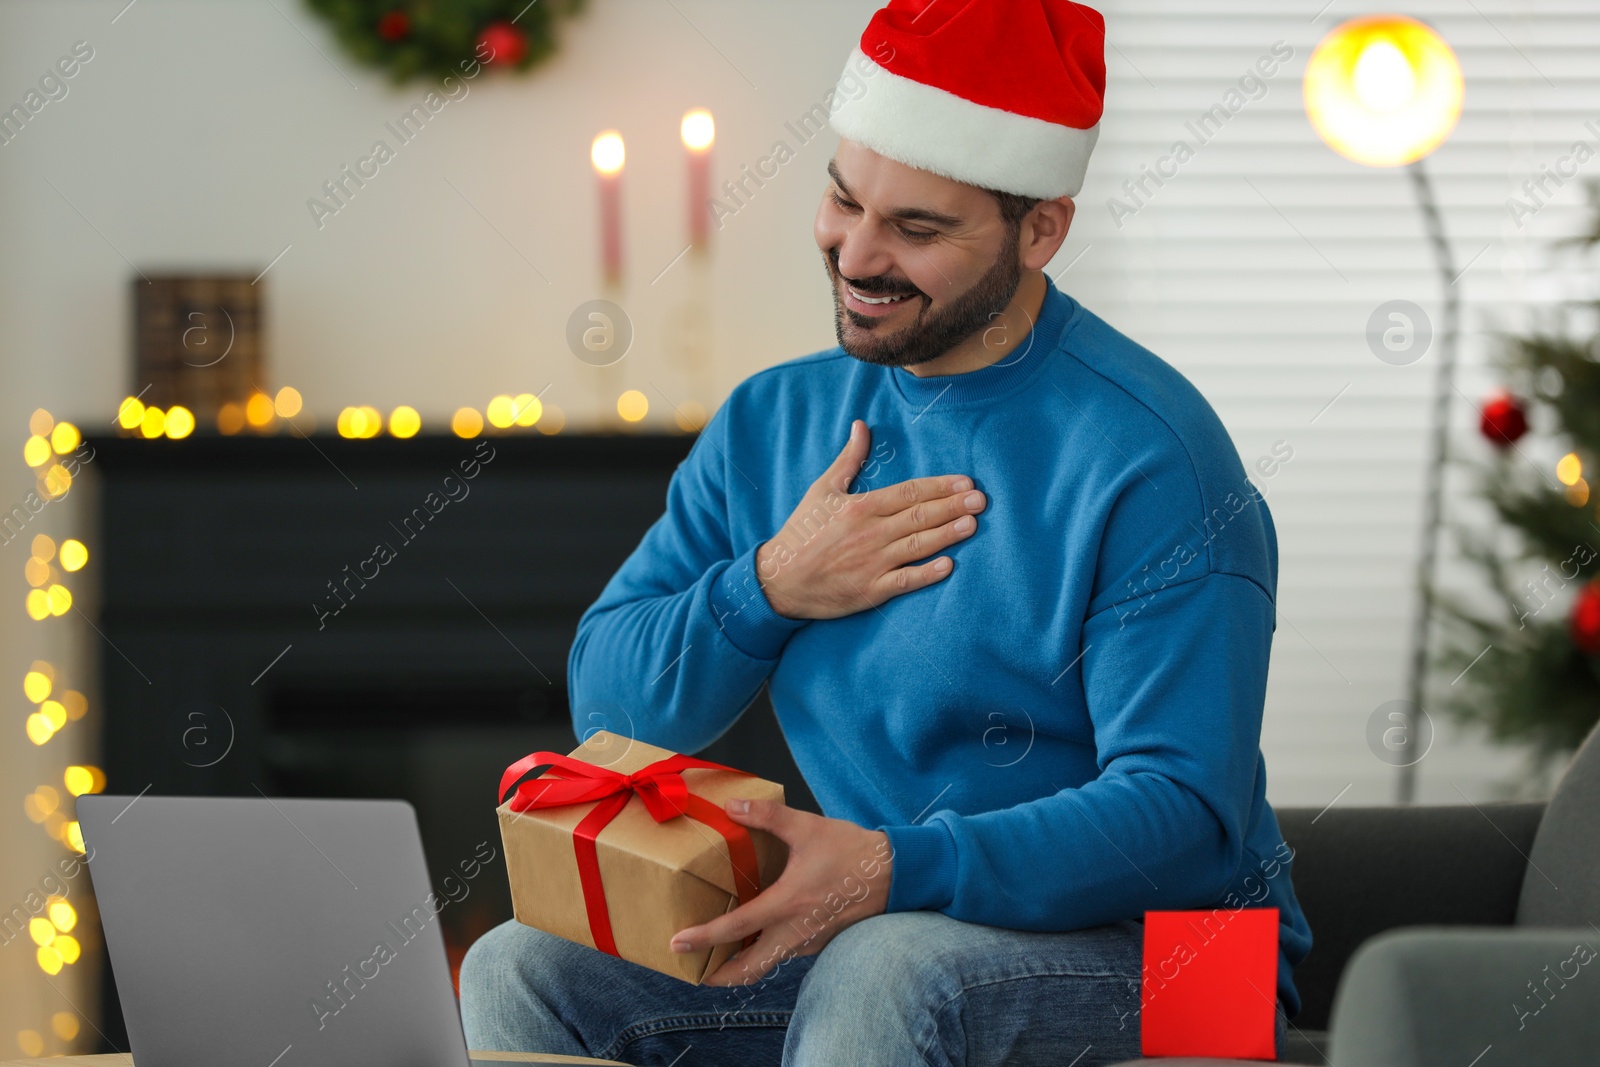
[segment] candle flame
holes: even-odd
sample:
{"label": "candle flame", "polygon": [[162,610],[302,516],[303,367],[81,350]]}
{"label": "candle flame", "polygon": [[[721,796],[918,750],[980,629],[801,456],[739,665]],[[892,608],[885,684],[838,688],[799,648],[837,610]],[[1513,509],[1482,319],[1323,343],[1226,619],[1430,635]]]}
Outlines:
{"label": "candle flame", "polygon": [[625,157],[625,148],[621,134],[614,130],[607,130],[596,136],[591,147],[591,161],[596,171],[603,176],[615,175],[622,170]]}
{"label": "candle flame", "polygon": [[681,136],[685,147],[692,151],[703,152],[710,148],[714,140],[715,130],[713,118],[710,112],[704,108],[696,108],[684,113],[681,124]]}

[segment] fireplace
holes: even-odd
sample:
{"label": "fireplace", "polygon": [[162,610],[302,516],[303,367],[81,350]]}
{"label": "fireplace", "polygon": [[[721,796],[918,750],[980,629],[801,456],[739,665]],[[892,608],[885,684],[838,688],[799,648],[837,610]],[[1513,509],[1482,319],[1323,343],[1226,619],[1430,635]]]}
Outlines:
{"label": "fireplace", "polygon": [[[98,519],[98,670],[108,791],[135,794],[396,797],[415,805],[434,884],[486,841],[500,854],[494,792],[502,768],[530,750],[574,748],[564,668],[579,617],[664,507],[667,482],[693,442],[687,436],[502,436],[469,441],[446,436],[367,440],[281,436],[181,439],[91,438]],[[816,811],[763,696],[704,756],[782,782],[792,805]],[[475,937],[512,914],[498,858],[459,905],[440,914],[453,967]],[[127,1046],[108,966],[103,1029],[110,1042]]]}

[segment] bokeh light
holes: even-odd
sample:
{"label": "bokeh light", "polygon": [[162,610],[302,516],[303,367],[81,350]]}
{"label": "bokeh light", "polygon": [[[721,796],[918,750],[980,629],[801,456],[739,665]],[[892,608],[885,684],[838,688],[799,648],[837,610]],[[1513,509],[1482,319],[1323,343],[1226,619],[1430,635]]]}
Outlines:
{"label": "bokeh light", "polygon": [[560,407],[553,405],[543,405],[543,409],[539,420],[536,424],[536,428],[545,435],[556,435],[565,427],[566,422],[564,412]]}
{"label": "bokeh light", "polygon": [[118,425],[125,430],[136,430],[141,426],[145,411],[145,406],[138,398],[130,396],[124,399],[119,408],[117,418]]}
{"label": "bokeh light", "polygon": [[273,401],[273,406],[277,415],[288,420],[299,414],[303,406],[303,399],[298,390],[289,386],[283,386],[277,393]]}
{"label": "bokeh light", "polygon": [[68,539],[63,541],[59,549],[61,566],[68,572],[75,572],[81,569],[88,561],[88,550],[82,542],[76,539]]}
{"label": "bokeh light", "polygon": [[42,745],[49,741],[56,731],[45,716],[38,712],[34,712],[27,716],[25,723],[25,731],[30,741],[36,745]]}
{"label": "bokeh light", "polygon": [[77,923],[77,915],[73,907],[66,900],[58,899],[52,901],[47,908],[47,913],[52,924],[62,933],[70,932]]}
{"label": "bokeh light", "polygon": [[191,411],[180,405],[175,405],[166,412],[165,425],[166,436],[173,439],[183,439],[190,435],[195,427],[195,420]]}
{"label": "bokeh light", "polygon": [[486,410],[487,420],[491,426],[500,429],[508,428],[515,423],[516,415],[513,398],[508,395],[497,395],[491,399]]}
{"label": "bokeh light", "polygon": [[685,432],[697,432],[703,428],[707,420],[707,415],[704,406],[693,400],[688,400],[675,408],[675,422],[679,429]]}
{"label": "bokeh light", "polygon": [[61,422],[56,424],[50,434],[50,445],[57,454],[66,454],[76,449],[81,441],[81,434],[74,424],[67,422]]}
{"label": "bokeh light", "polygon": [[24,459],[29,467],[37,468],[48,462],[51,457],[52,452],[49,440],[43,436],[35,435],[29,437],[25,442],[23,451]]}
{"label": "bokeh light", "polygon": [[100,768],[86,765],[73,765],[66,768],[63,774],[64,783],[69,793],[74,796],[98,793],[104,789],[105,783],[104,773]]}
{"label": "bokeh light", "polygon": [[51,616],[49,595],[44,589],[36,588],[27,592],[25,600],[25,611],[30,618],[36,621],[41,621]]}
{"label": "bokeh light", "polygon": [[462,438],[475,438],[483,431],[484,421],[482,415],[475,408],[463,407],[456,411],[452,417],[451,424],[452,432]]}
{"label": "bokeh light", "polygon": [[224,435],[230,436],[235,435],[242,431],[247,423],[245,411],[245,407],[237,402],[229,401],[219,407],[216,418],[218,431]]}
{"label": "bokeh light", "polygon": [[61,693],[59,698],[65,707],[69,720],[75,721],[82,718],[86,714],[88,707],[87,699],[81,692],[74,690],[66,690]]}
{"label": "bokeh light", "polygon": [[514,399],[513,406],[515,425],[522,427],[531,427],[537,423],[542,413],[542,405],[539,399],[533,394],[520,394]]}
{"label": "bokeh light", "polygon": [[648,413],[649,406],[648,399],[640,390],[627,390],[619,396],[617,403],[617,412],[622,419],[629,422],[638,422],[645,418]]}
{"label": "bokeh light", "polygon": [[277,414],[275,410],[273,401],[264,393],[258,391],[252,394],[248,399],[245,405],[245,419],[249,426],[256,429],[264,429],[270,426]]}
{"label": "bokeh light", "polygon": [[35,704],[42,702],[50,696],[53,686],[53,681],[46,673],[36,670],[29,670],[24,677],[23,687],[26,696],[29,701]]}
{"label": "bokeh light", "polygon": [[1343,23],[1323,38],[1308,62],[1303,81],[1304,104],[1308,118],[1319,136],[1338,153],[1357,163],[1379,167],[1406,165],[1429,154],[1453,132],[1462,111],[1464,84],[1461,68],[1452,49],[1430,26],[1405,16],[1382,15],[1357,18]]}
{"label": "bokeh light", "polygon": [[389,418],[389,431],[392,436],[399,438],[410,438],[419,432],[421,425],[420,416],[416,409],[408,405],[401,405],[392,411]]}

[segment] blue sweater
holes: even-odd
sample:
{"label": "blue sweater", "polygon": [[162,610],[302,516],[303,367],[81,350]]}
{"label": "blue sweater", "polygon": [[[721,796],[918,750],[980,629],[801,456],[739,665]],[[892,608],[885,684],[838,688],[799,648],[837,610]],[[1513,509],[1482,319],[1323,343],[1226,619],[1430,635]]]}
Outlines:
{"label": "blue sweater", "polygon": [[[697,752],[726,732],[765,684],[793,757],[825,814],[886,831],[894,851],[888,910],[934,909],[961,920],[1023,930],[1066,931],[1141,916],[1145,910],[1262,906],[1281,909],[1278,992],[1290,1016],[1301,1006],[1290,973],[1310,948],[1310,931],[1291,888],[1289,854],[1270,805],[1259,742],[1275,609],[1277,554],[1273,522],[1217,415],[1185,377],[1051,285],[1032,333],[1006,359],[972,373],[925,378],[856,360],[837,347],[766,369],[741,383],[709,423],[669,482],[666,510],[581,619],[568,668],[575,727],[583,734],[596,707],[626,713],[608,727],[676,751]],[[776,615],[759,587],[753,558],[845,444],[854,417],[871,427],[872,454],[851,488],[855,493],[930,474],[968,474],[988,498],[975,534],[944,551],[955,564],[944,581],[842,619],[803,622]]]}

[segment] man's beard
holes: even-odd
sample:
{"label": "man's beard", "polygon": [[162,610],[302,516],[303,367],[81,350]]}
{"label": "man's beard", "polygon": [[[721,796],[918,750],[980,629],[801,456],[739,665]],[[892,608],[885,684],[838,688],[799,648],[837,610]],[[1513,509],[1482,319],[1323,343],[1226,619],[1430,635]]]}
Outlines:
{"label": "man's beard", "polygon": [[[835,325],[839,346],[853,358],[875,365],[904,367],[925,363],[940,356],[990,324],[992,319],[1010,303],[1021,280],[1021,266],[1018,260],[1020,226],[1012,234],[992,267],[958,298],[933,313],[927,313],[927,298],[900,281],[884,276],[848,281],[852,288],[865,295],[878,296],[912,293],[908,299],[924,302],[915,322],[878,337],[876,330],[888,330],[881,320],[852,311],[844,304],[840,286],[844,280],[838,269],[838,248],[825,252],[825,268],[829,273],[836,309]],[[855,342],[846,342],[845,317],[859,330],[870,331]]]}

